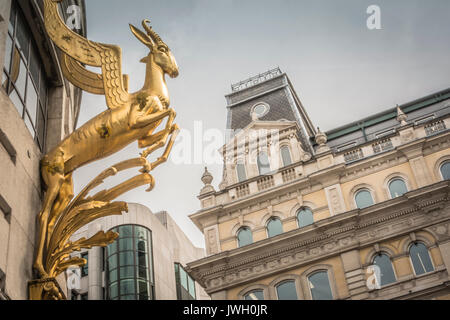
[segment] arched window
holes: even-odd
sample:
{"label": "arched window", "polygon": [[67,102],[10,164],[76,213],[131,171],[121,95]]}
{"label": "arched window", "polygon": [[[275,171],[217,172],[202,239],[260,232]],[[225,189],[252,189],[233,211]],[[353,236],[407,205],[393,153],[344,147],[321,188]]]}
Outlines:
{"label": "arched window", "polygon": [[373,260],[373,264],[379,267],[380,272],[379,277],[380,275],[379,282],[380,286],[382,286],[395,282],[396,280],[390,257],[383,253],[380,253],[375,256]]}
{"label": "arched window", "polygon": [[412,244],[409,251],[411,260],[414,268],[415,274],[419,275],[433,271],[434,269],[429,253],[427,247],[422,243],[418,242]]}
{"label": "arched window", "polygon": [[246,300],[264,300],[264,295],[263,290],[254,290],[249,292],[244,296],[245,301]]}
{"label": "arched window", "polygon": [[236,169],[237,173],[238,181],[239,182],[245,181],[247,179],[246,175],[246,171],[244,163],[242,161],[238,161],[236,165]]}
{"label": "arched window", "polygon": [[276,217],[272,217],[267,224],[267,231],[268,237],[272,237],[280,234],[283,232],[281,220],[280,219]]}
{"label": "arched window", "polygon": [[277,294],[278,300],[297,300],[298,298],[294,280],[288,280],[290,281],[285,281],[278,285],[276,287]]}
{"label": "arched window", "polygon": [[297,214],[297,218],[299,227],[304,227],[310,225],[314,222],[313,217],[312,211],[308,208],[306,207],[301,209],[300,209]]}
{"label": "arched window", "polygon": [[361,209],[364,208],[368,207],[374,204],[374,202],[371,194],[369,190],[365,189],[360,189],[355,195],[355,201],[357,208]]}
{"label": "arched window", "polygon": [[391,197],[391,198],[395,198],[401,196],[408,191],[406,184],[404,180],[400,178],[393,178],[389,183],[389,190]]}
{"label": "arched window", "polygon": [[268,156],[266,152],[263,151],[258,154],[257,162],[260,176],[261,175],[266,174],[270,172],[270,164]]}
{"label": "arched window", "polygon": [[288,146],[282,146],[280,149],[281,156],[283,164],[283,166],[287,166],[293,163],[292,162],[290,151]]}
{"label": "arched window", "polygon": [[254,243],[253,242],[251,229],[247,227],[243,227],[241,228],[240,228],[237,234],[238,242],[238,246],[241,247]]}
{"label": "arched window", "polygon": [[315,300],[333,300],[333,297],[330,285],[327,271],[320,271],[315,273],[308,277],[308,282],[310,287],[312,299]]}
{"label": "arched window", "polygon": [[446,180],[450,179],[450,161],[445,161],[440,167],[440,171],[443,179]]}

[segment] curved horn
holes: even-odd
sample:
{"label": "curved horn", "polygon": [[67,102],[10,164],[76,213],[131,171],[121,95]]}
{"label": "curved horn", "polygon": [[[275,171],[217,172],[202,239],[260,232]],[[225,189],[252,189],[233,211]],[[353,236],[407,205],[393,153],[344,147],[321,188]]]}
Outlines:
{"label": "curved horn", "polygon": [[145,18],[142,22],[143,29],[144,28],[147,32],[147,33],[152,39],[155,43],[160,44],[165,44],[160,37],[152,28],[150,25],[150,20],[146,19]]}

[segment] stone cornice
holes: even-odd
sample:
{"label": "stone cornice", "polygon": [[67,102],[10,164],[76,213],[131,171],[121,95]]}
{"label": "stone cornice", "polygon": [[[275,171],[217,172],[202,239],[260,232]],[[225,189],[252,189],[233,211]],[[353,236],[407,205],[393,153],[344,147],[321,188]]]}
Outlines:
{"label": "stone cornice", "polygon": [[408,233],[414,230],[429,227],[441,222],[449,220],[450,210],[438,210],[448,206],[449,181],[445,181],[411,191],[401,197],[389,200],[361,210],[357,209],[325,219],[319,221],[312,226],[287,232],[278,236],[256,242],[248,246],[220,253],[188,264],[188,271],[209,293],[258,279],[279,272],[280,268],[285,270],[312,263],[317,260],[338,254],[356,247],[367,246],[386,239]]}

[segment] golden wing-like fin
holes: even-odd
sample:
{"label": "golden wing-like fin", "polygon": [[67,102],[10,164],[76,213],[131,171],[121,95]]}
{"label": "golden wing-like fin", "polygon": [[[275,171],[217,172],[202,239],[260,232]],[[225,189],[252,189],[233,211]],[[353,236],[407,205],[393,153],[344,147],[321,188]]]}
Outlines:
{"label": "golden wing-like fin", "polygon": [[[115,45],[105,44],[90,41],[69,29],[62,20],[58,12],[58,4],[59,0],[44,0],[44,15],[46,30],[55,45],[62,50],[64,54],[68,56],[63,58],[63,71],[68,80],[82,89],[92,93],[105,94],[106,101],[109,108],[116,108],[127,102],[129,97],[121,66],[122,58],[121,48]],[[94,73],[86,69],[83,64],[89,65],[95,67],[100,67],[102,71],[101,75]],[[101,89],[100,81],[102,81],[103,92]]]}

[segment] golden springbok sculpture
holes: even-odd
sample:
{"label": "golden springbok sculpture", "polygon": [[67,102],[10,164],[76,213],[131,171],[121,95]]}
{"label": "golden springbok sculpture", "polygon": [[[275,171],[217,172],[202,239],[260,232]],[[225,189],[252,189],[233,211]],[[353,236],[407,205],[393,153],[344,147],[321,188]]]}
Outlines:
{"label": "golden springbok sculpture", "polygon": [[[126,204],[122,202],[109,202],[119,195],[140,185],[150,183],[149,191],[154,187],[154,181],[149,172],[157,166],[167,160],[178,131],[178,126],[173,123],[176,113],[169,106],[170,101],[164,74],[173,78],[178,76],[178,67],[174,57],[168,47],[151,27],[147,19],[142,22],[145,33],[130,24],[132,34],[151,50],[148,55],[140,61],[146,64],[145,82],[143,88],[135,93],[128,93],[128,77],[122,74],[121,63],[121,48],[115,45],[105,44],[90,41],[69,29],[62,20],[58,12],[57,5],[62,0],[44,0],[44,14],[46,30],[52,40],[62,51],[62,67],[65,77],[76,86],[88,92],[105,95],[108,109],[90,120],[67,137],[43,157],[41,164],[41,173],[47,189],[39,217],[39,230],[36,259],[33,267],[39,272],[41,280],[55,277],[71,265],[82,265],[87,261],[79,258],[70,258],[70,253],[83,247],[89,248],[95,245],[105,246],[116,238],[118,234],[111,232],[100,232],[90,239],[82,239],[73,243],[69,241],[70,236],[83,225],[103,216],[117,214],[127,210]],[[146,148],[138,158],[125,161],[106,170],[95,179],[73,200],[73,189],[72,174],[77,168],[115,153],[136,140],[140,148]],[[142,165],[141,174],[109,190],[104,190],[91,197],[87,197],[87,193],[109,176],[119,171]],[[156,161],[149,163],[146,158],[154,151],[166,145],[166,149]],[[56,297],[55,286],[51,284],[45,289],[48,297]],[[102,73],[98,74],[87,70],[83,65],[88,65],[101,68]],[[165,128],[156,133],[153,132],[167,118]]]}

